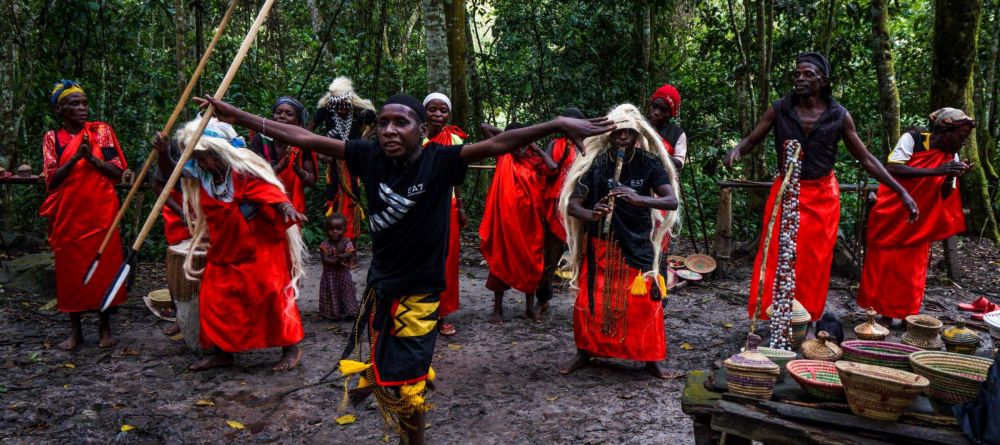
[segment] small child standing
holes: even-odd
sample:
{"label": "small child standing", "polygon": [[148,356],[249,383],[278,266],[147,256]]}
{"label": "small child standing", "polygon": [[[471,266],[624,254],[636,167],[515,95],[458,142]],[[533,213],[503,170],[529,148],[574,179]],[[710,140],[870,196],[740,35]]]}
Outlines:
{"label": "small child standing", "polygon": [[355,248],[351,239],[344,236],[348,220],[341,213],[334,213],[325,220],[324,227],[328,237],[320,246],[323,269],[320,286],[319,303],[319,313],[322,317],[333,320],[354,319],[358,313],[359,305],[356,295],[356,288],[351,272],[351,265],[355,255]]}

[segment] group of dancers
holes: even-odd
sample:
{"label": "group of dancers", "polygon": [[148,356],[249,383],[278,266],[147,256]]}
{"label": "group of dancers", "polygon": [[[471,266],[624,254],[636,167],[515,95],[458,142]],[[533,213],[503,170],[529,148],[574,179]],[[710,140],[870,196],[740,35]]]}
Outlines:
{"label": "group of dancers", "polygon": [[[603,357],[640,361],[656,377],[669,378],[663,313],[665,257],[681,203],[678,173],[687,159],[687,136],[672,120],[680,114],[681,96],[674,86],[664,85],[651,94],[646,115],[632,104],[617,105],[604,116],[587,119],[572,106],[550,121],[534,125],[482,126],[484,141],[463,143],[468,134],[450,124],[451,100],[435,92],[420,100],[402,93],[388,98],[378,109],[354,93],[348,78],[336,78],[310,120],[305,106],[290,96],[277,99],[269,119],[248,113],[214,97],[195,98],[201,107],[213,106],[215,116],[197,139],[198,118],[173,135],[155,135],[160,174],[153,180],[161,189],[186,145],[197,138],[192,157],[183,167],[183,180],[163,210],[167,244],[189,241],[185,273],[200,280],[201,343],[213,352],[190,366],[194,371],[232,364],[234,353],[275,346],[284,349],[274,371],[295,369],[302,356],[303,328],[296,303],[307,249],[299,230],[305,211],[304,189],[326,175],[326,240],[319,246],[322,265],[320,312],[324,317],[355,320],[340,366],[343,375],[361,375],[349,398],[357,401],[373,393],[384,419],[410,443],[423,443],[426,386],[436,378],[431,363],[437,335],[454,335],[457,327],[443,320],[458,308],[459,230],[467,226],[460,189],[470,164],[496,157],[496,168],[479,232],[490,275],[485,285],[496,297],[491,321],[502,321],[502,297],[508,288],[526,293],[525,317],[536,320],[548,309],[556,263],[564,256],[575,298],[573,321],[577,353],[559,369],[566,375]],[[730,167],[774,130],[778,153],[786,140],[797,140],[803,145],[795,295],[815,321],[823,314],[839,217],[839,189],[833,170],[840,141],[882,185],[869,225],[869,255],[857,302],[896,319],[920,311],[930,243],[964,230],[960,198],[953,179],[969,169],[955,156],[976,122],[957,109],[946,108],[932,114],[930,132],[909,134],[911,144],[896,146],[887,171],[862,145],[849,112],[830,95],[831,64],[818,53],[801,53],[796,60],[793,91],[770,106],[754,130],[725,157]],[[76,82],[60,81],[51,94],[51,107],[63,125],[43,137],[47,191],[41,214],[49,219],[50,243],[56,259],[58,309],[70,314],[71,334],[59,347],[70,351],[82,342],[80,312],[97,309],[122,257],[117,232],[90,284],[82,284],[86,266],[120,206],[113,187],[128,166],[110,125],[89,120],[86,94]],[[371,237],[371,261],[359,302],[350,272],[363,223]],[[751,316],[758,293],[769,305],[771,286],[756,292],[758,270],[773,278],[777,248],[768,258],[756,258],[749,302]],[[114,346],[108,312],[100,312],[100,347]],[[198,269],[192,259],[199,249],[207,250],[205,267]],[[247,145],[233,126],[251,131]],[[767,206],[772,207],[780,180],[776,179]],[[535,143],[552,136],[544,149]],[[124,303],[124,291],[111,305]]]}

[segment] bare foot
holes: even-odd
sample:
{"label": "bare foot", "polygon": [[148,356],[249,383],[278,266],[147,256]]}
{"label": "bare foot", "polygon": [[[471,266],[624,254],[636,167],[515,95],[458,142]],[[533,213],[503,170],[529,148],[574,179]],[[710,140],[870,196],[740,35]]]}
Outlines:
{"label": "bare foot", "polygon": [[590,365],[590,358],[586,354],[579,350],[572,359],[560,366],[559,370],[560,374],[566,375],[572,373],[577,370]]}
{"label": "bare foot", "polygon": [[488,319],[489,322],[495,324],[499,324],[503,322],[503,317],[502,312],[499,312],[496,311],[492,312]]}
{"label": "bare foot", "polygon": [[536,307],[536,311],[540,314],[544,315],[548,313],[550,309],[550,305],[547,301],[543,303],[539,303]]}
{"label": "bare foot", "polygon": [[66,351],[70,351],[75,349],[83,342],[82,336],[76,333],[72,333],[67,339],[60,343],[56,346],[61,350]]}
{"label": "bare foot", "polygon": [[110,329],[107,330],[101,329],[99,335],[99,348],[110,348],[115,346],[119,341],[115,338],[114,338]]}
{"label": "bare foot", "polygon": [[220,367],[228,366],[232,365],[234,360],[232,354],[221,352],[217,352],[188,366],[188,369],[192,371],[200,371]]}
{"label": "bare foot", "polygon": [[272,367],[272,371],[276,372],[285,371],[289,371],[298,366],[303,353],[302,349],[297,346],[299,345],[294,345],[283,348],[283,353],[281,359]]}
{"label": "bare foot", "polygon": [[656,361],[654,362],[646,362],[645,368],[649,373],[655,377],[666,380],[680,378],[684,373],[669,370],[664,361]]}
{"label": "bare foot", "polygon": [[164,329],[163,334],[167,336],[172,336],[176,335],[180,332],[180,328],[178,324],[177,323],[173,323],[168,326],[168,327]]}
{"label": "bare foot", "polygon": [[536,310],[532,307],[526,307],[525,311],[524,318],[532,321],[537,323],[542,321],[542,319]]}

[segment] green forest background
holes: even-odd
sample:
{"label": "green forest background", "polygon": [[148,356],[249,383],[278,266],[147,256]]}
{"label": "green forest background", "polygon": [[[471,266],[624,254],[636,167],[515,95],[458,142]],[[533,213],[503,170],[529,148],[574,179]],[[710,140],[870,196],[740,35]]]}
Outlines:
{"label": "green forest background", "polygon": [[[683,97],[679,122],[689,137],[689,161],[681,177],[686,220],[681,233],[701,239],[713,236],[720,179],[770,180],[775,167],[771,140],[734,171],[721,167],[722,156],[748,131],[767,105],[788,92],[796,53],[817,50],[830,58],[835,98],[850,110],[869,149],[882,160],[902,129],[925,124],[928,113],[941,106],[961,107],[979,120],[978,130],[962,156],[975,162],[975,170],[963,180],[963,196],[970,211],[970,235],[997,240],[997,141],[1000,130],[997,80],[1000,0],[952,1],[629,0],[614,2],[558,0],[278,0],[225,99],[254,113],[268,113],[275,98],[292,94],[312,108],[334,76],[351,76],[360,95],[378,102],[399,90],[420,97],[432,90],[447,92],[454,102],[455,122],[478,138],[478,123],[535,122],[551,118],[567,106],[577,106],[590,115],[601,115],[618,103],[631,102],[645,109],[651,91],[666,81],[677,86]],[[0,30],[2,96],[0,106],[0,163],[12,170],[24,162],[39,170],[42,134],[56,126],[47,104],[52,83],[62,78],[81,81],[90,99],[93,118],[113,125],[132,168],[139,168],[150,148],[148,140],[165,122],[228,4],[222,0],[2,0],[5,25]],[[209,93],[215,90],[262,2],[241,0],[195,92]],[[5,229],[44,235],[45,222],[36,216],[44,192],[41,187],[6,186],[3,197]],[[734,193],[735,238],[749,241],[759,229],[760,194]],[[488,170],[475,170],[467,178],[467,206],[476,221],[490,180]],[[848,240],[856,237],[863,212],[858,193],[845,193],[841,229]],[[841,182],[868,183],[869,179],[843,149],[836,171]],[[311,190],[312,221],[306,228],[307,241],[318,243],[321,191]],[[148,195],[140,208],[130,210],[123,225],[128,239],[154,200]],[[163,251],[152,247],[144,253],[158,257]],[[191,105],[182,118],[194,117]]]}

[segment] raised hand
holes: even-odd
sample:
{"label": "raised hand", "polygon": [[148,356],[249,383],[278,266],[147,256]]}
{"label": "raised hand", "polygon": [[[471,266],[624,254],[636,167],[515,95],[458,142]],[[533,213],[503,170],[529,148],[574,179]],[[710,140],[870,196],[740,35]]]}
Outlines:
{"label": "raised hand", "polygon": [[151,142],[152,145],[159,155],[165,155],[169,147],[170,139],[167,135],[161,132],[157,132],[154,136]]}
{"label": "raised hand", "polygon": [[584,147],[581,143],[585,138],[609,132],[614,130],[615,126],[613,122],[605,117],[601,117],[589,119],[579,119],[564,117],[559,117],[561,130],[576,144],[580,147]]}
{"label": "raised hand", "polygon": [[728,168],[732,168],[734,164],[740,160],[742,156],[739,147],[738,147],[729,151],[724,159],[724,163]]}
{"label": "raised hand", "polygon": [[236,124],[236,116],[240,109],[223,101],[210,96],[206,96],[204,97],[195,97],[194,101],[198,104],[200,109],[205,109],[211,104],[214,108],[214,117],[218,118],[221,121],[232,124]]}

